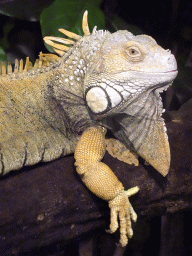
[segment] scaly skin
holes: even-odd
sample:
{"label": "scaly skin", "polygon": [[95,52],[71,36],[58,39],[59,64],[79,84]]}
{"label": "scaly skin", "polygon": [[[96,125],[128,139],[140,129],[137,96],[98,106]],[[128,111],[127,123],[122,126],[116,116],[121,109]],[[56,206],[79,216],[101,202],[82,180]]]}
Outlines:
{"label": "scaly skin", "polygon": [[0,99],[0,116],[1,114],[0,129],[1,146],[0,151],[1,155],[0,168],[0,173],[5,174],[12,170],[16,170],[26,165],[32,165],[42,161],[50,161],[64,155],[72,153],[73,154],[77,139],[77,135],[70,133],[68,129],[69,123],[65,122],[65,117],[58,105],[51,96],[50,90],[48,86],[53,74],[53,73],[50,69],[43,73],[36,73],[30,72],[7,76],[0,79],[0,88],[1,92]]}

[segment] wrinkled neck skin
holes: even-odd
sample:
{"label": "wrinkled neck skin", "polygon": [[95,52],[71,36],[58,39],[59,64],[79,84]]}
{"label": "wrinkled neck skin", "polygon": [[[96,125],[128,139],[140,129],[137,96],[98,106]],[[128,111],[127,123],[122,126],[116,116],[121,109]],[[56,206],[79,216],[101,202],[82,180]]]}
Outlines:
{"label": "wrinkled neck skin", "polygon": [[151,89],[153,88],[147,90],[143,93],[138,95],[125,104],[119,107],[118,114],[114,113],[111,113],[111,116],[106,116],[104,119],[100,120],[100,124],[106,127],[111,130],[115,137],[125,144],[129,149],[135,152],[148,162],[151,165],[160,173],[164,176],[166,176],[169,170],[170,166],[170,151],[169,144],[164,121],[161,116],[163,111],[162,105],[162,101],[160,100],[159,89]]}
{"label": "wrinkled neck skin", "polygon": [[[162,101],[159,94],[158,89],[150,88],[149,89],[135,97],[131,99],[124,104],[120,106],[116,109],[111,110],[111,115],[107,116],[101,120],[99,122],[108,128],[112,130],[114,135],[128,146],[130,146],[134,151],[138,151],[141,142],[142,144],[143,137],[148,130],[153,119],[154,122],[159,120],[162,122],[164,122],[161,116],[163,111]],[[137,131],[138,142],[136,146],[131,139],[134,132],[135,128]],[[140,130],[137,126],[141,126]]]}

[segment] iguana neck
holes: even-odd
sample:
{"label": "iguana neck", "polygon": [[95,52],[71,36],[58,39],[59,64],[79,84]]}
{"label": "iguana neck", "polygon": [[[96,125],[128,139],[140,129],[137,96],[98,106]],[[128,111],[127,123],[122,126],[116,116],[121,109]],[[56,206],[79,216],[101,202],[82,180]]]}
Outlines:
{"label": "iguana neck", "polygon": [[52,69],[52,75],[47,79],[48,85],[48,94],[50,98],[50,104],[52,104],[54,98],[57,103],[63,110],[64,115],[66,115],[68,120],[67,124],[69,129],[73,132],[79,132],[83,131],[86,127],[95,122],[90,116],[87,107],[85,99],[85,80],[87,75],[87,71],[93,68],[92,66],[99,65],[100,60],[99,58],[97,63],[92,61],[97,55],[100,50],[101,45],[104,39],[107,32],[102,32],[102,33],[98,31],[89,35],[79,39],[68,51],[55,65]]}
{"label": "iguana neck", "polygon": [[65,127],[74,133],[78,133],[84,130],[92,121],[88,113],[86,104],[84,98],[84,92],[83,85],[87,67],[87,63],[83,55],[81,50],[81,46],[82,42],[79,41],[52,67],[56,66],[52,70],[52,74],[48,77],[47,82],[47,92],[46,92],[49,102],[49,106],[52,107],[53,101],[55,105],[54,108],[60,109],[64,116],[65,123]]}

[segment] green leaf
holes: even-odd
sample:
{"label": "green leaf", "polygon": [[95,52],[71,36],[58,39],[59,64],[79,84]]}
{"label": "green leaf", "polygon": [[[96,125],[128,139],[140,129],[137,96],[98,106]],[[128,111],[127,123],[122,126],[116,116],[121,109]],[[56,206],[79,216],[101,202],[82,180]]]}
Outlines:
{"label": "green leaf", "polygon": [[14,23],[10,21],[10,22],[5,23],[3,26],[3,36],[0,40],[0,47],[1,47],[6,50],[8,47],[9,49],[10,44],[9,46],[8,36],[10,32],[14,27],[15,25]]}
{"label": "green leaf", "polygon": [[0,62],[8,63],[7,62],[7,57],[3,49],[0,47]]}
{"label": "green leaf", "polygon": [[[91,32],[93,28],[96,24],[99,29],[103,29],[105,25],[105,18],[103,12],[97,7],[101,4],[101,0],[90,0],[87,4],[87,0],[83,0],[81,1],[77,0],[71,1],[65,1],[55,0],[51,5],[43,10],[40,17],[40,22],[42,30],[43,37],[46,36],[52,36],[63,37],[62,33],[58,31],[59,28],[63,28],[75,33],[79,35],[83,35],[82,26],[82,20],[84,11],[88,9],[88,21],[90,30]],[[52,51],[51,48],[46,45],[47,49]]]}

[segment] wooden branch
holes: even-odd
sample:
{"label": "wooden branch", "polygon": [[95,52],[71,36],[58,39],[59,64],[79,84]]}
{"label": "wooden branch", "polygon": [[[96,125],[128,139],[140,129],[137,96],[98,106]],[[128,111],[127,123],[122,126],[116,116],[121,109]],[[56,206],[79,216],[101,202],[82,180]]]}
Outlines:
{"label": "wooden branch", "polygon": [[[108,228],[109,222],[109,209],[107,203],[95,196],[84,186],[74,168],[74,159],[72,155],[53,162],[26,168],[3,177],[0,181],[0,193],[1,197],[0,206],[0,255],[7,255],[18,254],[39,247],[45,246],[61,240],[67,244],[73,239],[86,233],[94,230],[99,227]],[[140,189],[139,193],[132,197],[131,201],[135,210],[139,216],[153,216],[162,215],[168,212],[172,213],[182,210],[192,208],[192,159],[191,155],[192,149],[192,101],[188,101],[179,111],[166,113],[167,125],[172,157],[170,173],[164,178],[150,166],[146,166],[142,160],[139,166],[130,166],[113,158],[106,153],[104,158],[104,162],[109,165],[124,185],[125,189],[138,185]]]}

